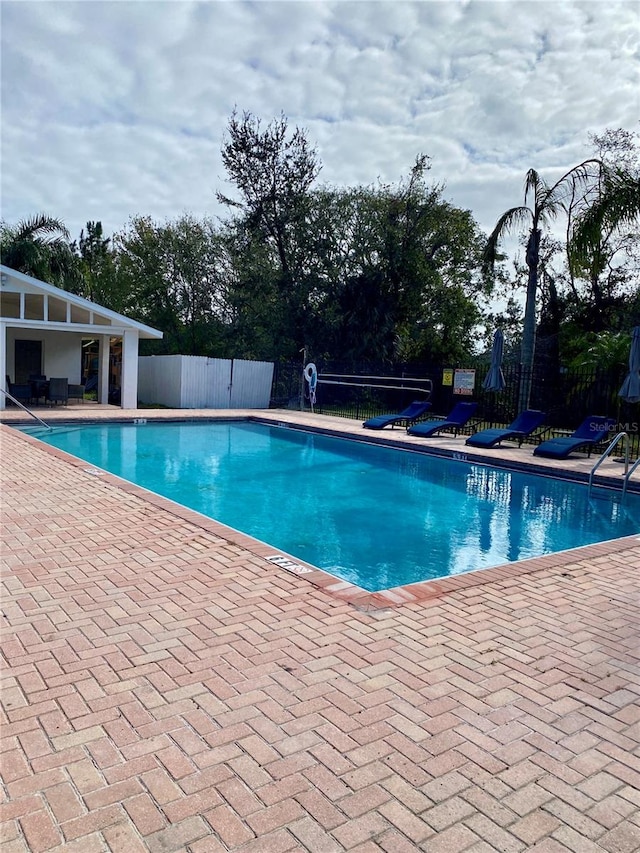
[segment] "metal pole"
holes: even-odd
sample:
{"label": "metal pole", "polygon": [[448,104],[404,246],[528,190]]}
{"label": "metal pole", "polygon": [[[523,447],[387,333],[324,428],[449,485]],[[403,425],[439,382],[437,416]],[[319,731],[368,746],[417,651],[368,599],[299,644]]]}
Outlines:
{"label": "metal pole", "polygon": [[8,392],[0,387],[0,391],[9,399],[15,404],[26,412],[37,421],[44,427],[49,430],[54,429],[49,425],[47,424],[36,415]]}

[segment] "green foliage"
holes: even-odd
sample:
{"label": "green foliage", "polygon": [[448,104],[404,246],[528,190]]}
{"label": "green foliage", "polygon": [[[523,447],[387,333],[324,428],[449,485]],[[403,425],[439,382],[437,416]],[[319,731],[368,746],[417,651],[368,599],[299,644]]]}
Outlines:
{"label": "green foliage", "polygon": [[[310,295],[309,191],[321,168],[316,152],[308,142],[305,130],[298,128],[291,130],[284,114],[263,129],[260,120],[247,111],[240,116],[235,110],[229,121],[226,138],[222,150],[222,159],[230,179],[240,194],[239,201],[218,193],[217,198],[237,214],[228,225],[240,236],[249,262],[241,261],[237,253],[233,253],[238,265],[236,283],[241,292],[234,301],[241,325],[246,326],[247,314],[254,312],[250,302],[261,301],[261,308],[269,306],[269,322],[259,330],[260,350],[270,340],[278,343],[279,352],[293,357],[304,344]],[[250,272],[258,269],[261,274],[259,280]]]}
{"label": "green foliage", "polygon": [[428,159],[418,157],[408,179],[397,184],[341,190],[325,188],[308,196],[308,315],[314,322],[305,324],[305,341],[312,352],[327,354],[333,359],[355,363],[365,361],[390,362],[405,358],[427,360],[446,354],[450,359],[471,351],[471,330],[479,315],[473,297],[486,291],[490,282],[480,274],[480,255],[483,241],[469,212],[458,209],[443,201],[441,187],[427,185]]}
{"label": "green foliage", "polygon": [[[598,185],[589,204],[580,211],[572,224],[568,248],[569,268],[573,279],[584,282],[583,286],[601,321],[600,328],[604,328],[607,312],[628,289],[630,283],[637,279],[640,248],[640,167],[637,163],[635,168],[605,167]],[[580,287],[578,283],[573,289],[579,293]]]}
{"label": "green foliage", "polygon": [[218,286],[218,256],[221,250],[219,238],[211,222],[199,222],[189,215],[173,223],[157,224],[147,217],[134,217],[124,232],[115,238],[118,254],[117,275],[121,292],[126,293],[124,309],[130,316],[165,332],[164,341],[145,346],[149,351],[214,356],[222,353],[224,299]]}
{"label": "green foliage", "polygon": [[630,338],[629,332],[617,332],[605,331],[600,333],[591,332],[575,336],[568,347],[568,356],[567,363],[569,368],[582,368],[586,367],[606,369],[627,365],[629,356]]}
{"label": "green foliage", "polygon": [[226,224],[221,234],[222,252],[220,270],[220,279],[224,284],[224,304],[226,356],[231,357],[270,360],[281,351],[278,335],[283,325],[282,310],[279,299],[278,272],[273,266],[271,253],[263,241],[256,239],[253,231],[245,226],[245,222],[240,219]]}
{"label": "green foliage", "polygon": [[232,274],[227,292],[237,329],[236,345],[294,360],[302,348],[343,361],[394,361],[401,352],[419,358],[469,351],[470,329],[479,317],[471,296],[489,282],[478,273],[481,241],[471,215],[443,202],[440,187],[427,187],[428,157],[419,155],[407,180],[395,186],[311,189],[321,166],[302,129],[290,130],[283,115],[263,129],[259,120],[249,113],[232,114],[222,159],[240,200],[217,195],[235,214],[227,224],[227,240]]}
{"label": "green foliage", "polygon": [[81,232],[79,240],[70,245],[77,258],[79,277],[74,291],[85,298],[118,312],[122,312],[126,303],[126,294],[123,289],[123,283],[117,274],[118,254],[111,245],[112,239],[104,236],[102,223],[89,221]]}
{"label": "green foliage", "polygon": [[228,123],[228,137],[222,147],[222,160],[231,181],[240,193],[240,202],[218,193],[217,197],[223,204],[242,212],[248,228],[271,248],[284,276],[297,272],[296,266],[298,243],[296,239],[296,228],[304,218],[305,198],[321,168],[315,151],[308,143],[305,131],[297,127],[290,132],[287,120],[283,114],[262,130],[260,120],[247,111],[240,118],[235,110]]}
{"label": "green foliage", "polygon": [[20,221],[13,227],[3,221],[0,226],[0,254],[3,264],[13,269],[57,286],[72,290],[78,285],[80,277],[75,257],[69,244],[69,234],[63,222],[43,214],[37,214],[28,219]]}

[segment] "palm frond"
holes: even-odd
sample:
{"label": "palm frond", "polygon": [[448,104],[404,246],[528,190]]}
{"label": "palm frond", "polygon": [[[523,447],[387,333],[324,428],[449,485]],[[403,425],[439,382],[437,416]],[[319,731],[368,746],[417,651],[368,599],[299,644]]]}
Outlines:
{"label": "palm frond", "polygon": [[549,192],[549,188],[544,180],[535,169],[530,169],[527,173],[525,180],[524,191],[525,206],[528,202],[530,197],[533,197],[533,208],[536,212],[543,203],[545,198]]}
{"label": "palm frond", "polygon": [[537,211],[537,222],[541,225],[548,227],[559,215],[564,210],[563,201],[555,199],[551,196],[547,196],[543,203]]}
{"label": "palm frond", "polygon": [[69,240],[70,235],[62,220],[50,217],[43,213],[39,213],[34,215],[27,219],[19,221],[15,229],[17,239],[35,239],[43,235],[52,235],[56,238],[62,237]]}
{"label": "palm frond", "polygon": [[599,246],[604,232],[610,232],[629,226],[637,225],[640,215],[640,178],[624,170],[615,169],[604,172],[601,192],[596,199],[577,220],[571,234],[570,245],[570,255],[578,263],[587,259]]}
{"label": "palm frond", "polygon": [[635,224],[640,216],[640,177],[623,170],[616,170],[608,174],[603,193],[599,200],[603,219],[610,227],[617,228]]}
{"label": "palm frond", "polygon": [[602,161],[595,159],[588,159],[567,171],[548,189],[545,201],[545,207],[553,208],[556,213],[560,211],[568,200],[575,195],[577,191],[586,190],[590,185],[595,186],[601,181],[604,167]]}
{"label": "palm frond", "polygon": [[492,268],[498,259],[498,245],[500,241],[505,235],[530,226],[532,222],[533,216],[532,212],[528,207],[520,206],[507,210],[499,219],[487,240],[483,254],[483,263],[485,267]]}

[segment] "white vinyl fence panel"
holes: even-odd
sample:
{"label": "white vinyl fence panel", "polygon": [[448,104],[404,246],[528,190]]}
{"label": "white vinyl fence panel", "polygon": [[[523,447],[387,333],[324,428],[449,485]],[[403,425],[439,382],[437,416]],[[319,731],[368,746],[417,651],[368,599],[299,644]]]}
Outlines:
{"label": "white vinyl fence panel", "polygon": [[181,408],[228,408],[231,379],[232,361],[228,359],[211,359],[193,356],[181,356],[182,371]]}
{"label": "white vinyl fence panel", "polygon": [[240,360],[233,360],[230,402],[230,408],[268,408],[271,394],[274,366],[273,362],[260,362]]}
{"label": "white vinyl fence panel", "polygon": [[140,402],[151,404],[156,403],[173,408],[181,408],[181,364],[178,357],[167,355],[148,357],[139,357],[138,362],[138,398]]}
{"label": "white vinyl fence panel", "polygon": [[140,357],[138,392],[140,402],[148,404],[154,403],[175,408],[269,408],[274,367],[274,363],[224,359],[210,359],[205,357],[172,355]]}

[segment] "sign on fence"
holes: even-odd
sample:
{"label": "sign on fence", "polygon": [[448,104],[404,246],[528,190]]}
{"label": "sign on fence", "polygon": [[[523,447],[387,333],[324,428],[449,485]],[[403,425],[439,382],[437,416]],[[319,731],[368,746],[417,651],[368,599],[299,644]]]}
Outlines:
{"label": "sign on fence", "polygon": [[476,370],[472,369],[456,369],[454,375],[453,394],[462,395],[472,395],[474,390]]}

